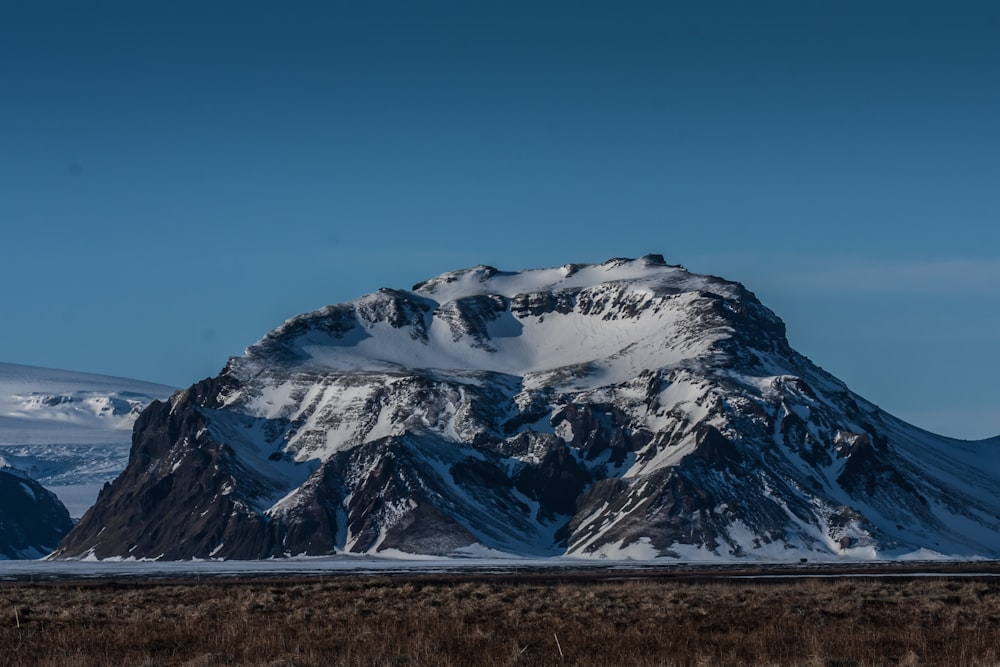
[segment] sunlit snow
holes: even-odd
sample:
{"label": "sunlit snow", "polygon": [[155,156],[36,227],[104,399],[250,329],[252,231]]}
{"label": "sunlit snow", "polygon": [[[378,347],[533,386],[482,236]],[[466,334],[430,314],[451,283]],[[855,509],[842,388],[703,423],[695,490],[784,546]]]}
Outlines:
{"label": "sunlit snow", "polygon": [[101,487],[124,469],[127,460],[132,428],[141,410],[153,400],[164,399],[174,391],[172,387],[116,377],[0,363],[0,456],[8,465],[23,471],[59,496],[73,517],[78,517],[92,505]]}

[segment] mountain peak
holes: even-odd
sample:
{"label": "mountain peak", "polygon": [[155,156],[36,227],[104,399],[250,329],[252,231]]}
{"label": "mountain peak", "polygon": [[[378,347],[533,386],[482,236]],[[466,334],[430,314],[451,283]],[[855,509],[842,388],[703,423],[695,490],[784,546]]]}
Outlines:
{"label": "mountain peak", "polygon": [[740,284],[669,265],[658,255],[507,272],[485,265],[440,274],[407,290],[387,289],[290,319],[225,367],[223,373],[144,411],[136,425],[129,465],[61,546],[61,556],[263,557],[343,552],[460,554],[473,547],[520,554],[644,558],[718,558],[883,557],[930,549],[951,554],[1000,556],[1000,471],[993,443],[961,443],[926,433],[886,414],[789,347],[781,320]]}
{"label": "mountain peak", "polygon": [[469,269],[448,272],[416,284],[413,291],[443,302],[486,293],[493,293],[509,297],[525,293],[591,287],[605,283],[662,279],[667,282],[680,283],[687,273],[682,267],[667,265],[661,255],[650,254],[637,259],[625,258],[613,258],[600,264],[567,264],[557,268],[514,271],[501,271],[489,265],[479,265]]}
{"label": "mountain peak", "polygon": [[522,378],[530,385],[565,378],[558,386],[579,389],[625,380],[642,370],[665,368],[742,346],[722,342],[747,333],[741,345],[785,346],[782,322],[741,285],[666,264],[658,254],[635,259],[615,258],[601,264],[569,264],[556,268],[506,272],[486,265],[445,273],[416,285],[411,291],[384,288],[355,300],[292,318],[248,350],[245,358],[234,362],[234,370],[246,378],[273,364],[307,365],[328,370],[383,372],[393,369],[419,368],[451,373],[493,372]]}

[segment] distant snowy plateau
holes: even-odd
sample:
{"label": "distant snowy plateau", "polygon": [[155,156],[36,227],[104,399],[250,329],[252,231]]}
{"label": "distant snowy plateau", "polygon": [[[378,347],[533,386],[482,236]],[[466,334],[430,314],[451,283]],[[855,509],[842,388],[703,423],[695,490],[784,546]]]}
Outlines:
{"label": "distant snowy plateau", "polygon": [[[0,363],[0,499],[0,557],[37,557],[52,551],[70,526],[69,517],[79,518],[93,504],[101,487],[120,473],[127,463],[132,427],[142,409],[154,400],[167,398],[175,389],[166,386],[120,378]],[[37,540],[28,539],[28,532],[37,536]],[[56,523],[54,530],[44,523]],[[14,523],[23,524],[15,531]],[[48,498],[53,492],[58,499]]]}
{"label": "distant snowy plateau", "polygon": [[[62,542],[54,557],[62,559],[251,559],[338,554],[582,558],[782,561],[943,557],[1000,558],[1000,438],[971,443],[930,434],[885,413],[789,347],[781,320],[740,284],[688,272],[654,256],[511,273],[484,266],[444,274],[405,290],[388,289],[291,319],[227,364],[221,374],[147,407],[137,419],[128,464]],[[135,417],[128,396],[119,392],[113,402],[85,417],[107,425]],[[14,405],[3,404],[3,420],[62,404],[21,391]],[[45,471],[41,454],[18,464]],[[160,395],[147,385],[136,404]],[[3,421],[5,443],[17,424]]]}

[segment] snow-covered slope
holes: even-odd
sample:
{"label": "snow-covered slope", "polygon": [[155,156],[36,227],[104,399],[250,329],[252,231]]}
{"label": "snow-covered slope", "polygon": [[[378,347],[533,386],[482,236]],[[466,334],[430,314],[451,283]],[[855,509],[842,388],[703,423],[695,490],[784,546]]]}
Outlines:
{"label": "snow-covered slope", "polygon": [[386,290],[291,319],[227,365],[223,373],[144,411],[137,426],[130,464],[61,546],[61,556],[262,557],[304,553],[365,552],[568,554],[583,557],[797,558],[898,556],[923,550],[962,556],[1000,556],[1000,441],[960,442],[921,431],[886,414],[789,347],[781,320],[740,284],[692,273],[654,256],[510,273],[483,266],[444,274],[407,290]]}
{"label": "snow-covered slope", "polygon": [[132,427],[142,409],[154,400],[166,398],[175,390],[171,387],[117,377],[0,363],[0,456],[8,465],[20,470],[57,494],[75,517],[79,517],[94,501],[101,486],[123,470],[127,461]]}

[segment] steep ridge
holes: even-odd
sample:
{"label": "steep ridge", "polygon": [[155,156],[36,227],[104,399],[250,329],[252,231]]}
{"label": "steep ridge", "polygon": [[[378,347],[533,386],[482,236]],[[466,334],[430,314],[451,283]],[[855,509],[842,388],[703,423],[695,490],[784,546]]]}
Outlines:
{"label": "steep ridge", "polygon": [[494,550],[516,554],[648,558],[658,556],[702,558],[896,557],[911,554],[1000,556],[1000,467],[996,440],[970,443],[929,434],[891,417],[789,347],[782,321],[739,283],[692,273],[653,256],[514,273],[483,266],[444,274],[406,290],[386,290],[290,319],[226,366],[222,373],[145,410],[136,425],[128,465],[60,546],[58,557],[258,558],[341,552],[479,554]]}

